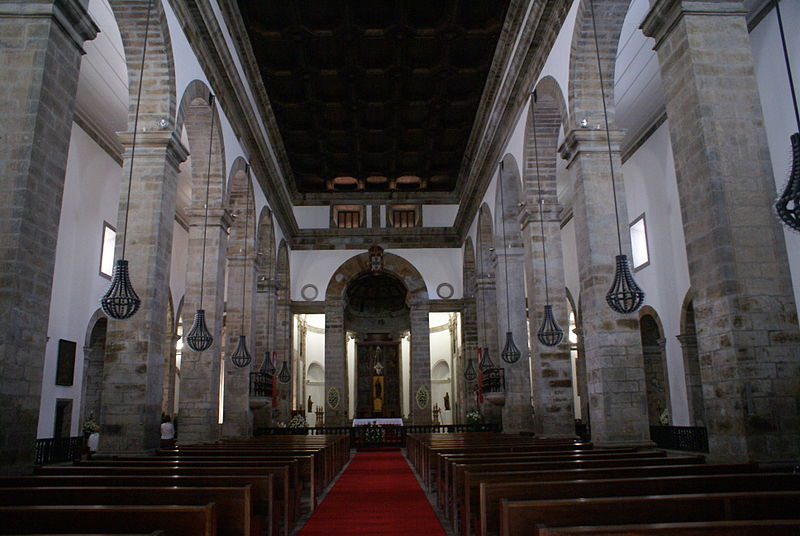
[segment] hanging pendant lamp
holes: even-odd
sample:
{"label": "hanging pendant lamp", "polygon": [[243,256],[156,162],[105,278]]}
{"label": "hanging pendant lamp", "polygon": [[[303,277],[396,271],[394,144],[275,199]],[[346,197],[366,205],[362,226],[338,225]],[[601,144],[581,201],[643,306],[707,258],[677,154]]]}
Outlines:
{"label": "hanging pendant lamp", "polygon": [[607,142],[612,190],[614,200],[615,218],[619,253],[616,257],[616,269],[613,283],[606,296],[607,303],[612,310],[624,314],[632,313],[640,308],[644,301],[645,294],[636,283],[629,268],[628,257],[622,251],[621,234],[619,228],[619,213],[616,190],[615,178],[609,126],[598,40],[594,6],[594,0],[589,0],[592,22],[603,109]]}
{"label": "hanging pendant lamp", "polygon": [[263,368],[263,372],[270,376],[274,376],[276,372],[276,369],[270,352],[268,350],[265,354],[265,360]]}
{"label": "hanging pendant lamp", "polygon": [[[478,367],[481,372],[495,366],[491,360],[488,346],[481,348],[477,348],[478,358]],[[482,205],[479,210],[477,231],[479,252],[478,258],[479,266],[479,272],[482,276],[485,275],[483,271],[483,255],[480,249],[482,245],[482,234],[480,217],[483,213],[483,206]],[[484,293],[481,291],[481,310],[484,329],[484,337],[487,337],[486,332],[488,328],[486,321],[486,311]]]}
{"label": "hanging pendant lamp", "polygon": [[500,169],[498,178],[500,189],[501,204],[500,215],[504,257],[503,261],[505,276],[506,310],[507,308],[507,323],[506,342],[501,354],[501,358],[504,362],[512,364],[518,361],[521,357],[521,353],[514,341],[511,329],[510,318],[509,284],[508,275],[508,254],[506,241],[505,224],[505,207],[504,198],[503,175],[504,165],[501,159],[500,165]]}
{"label": "hanging pendant lamp", "polygon": [[215,116],[214,109],[215,95],[209,94],[209,105],[211,112],[211,119],[210,136],[208,152],[207,178],[204,214],[203,237],[200,288],[200,296],[199,307],[196,312],[192,326],[186,337],[187,344],[193,350],[197,352],[201,352],[211,347],[213,341],[213,337],[207,327],[205,319],[205,312],[203,308],[204,288],[204,272],[208,215],[212,153],[214,132],[214,124]]}
{"label": "hanging pendant lamp", "polygon": [[791,135],[790,139],[792,148],[792,165],[789,178],[782,194],[775,203],[777,214],[783,223],[796,231],[800,231],[800,116],[794,83],[779,4],[779,0],[776,0],[775,5],[785,62],[794,109],[794,113],[798,131]]}
{"label": "hanging pendant lamp", "polygon": [[477,374],[474,367],[474,360],[468,358],[468,364],[466,370],[465,368],[464,377],[468,382],[472,382],[477,378]]}
{"label": "hanging pendant lamp", "polygon": [[140,107],[143,83],[143,78],[150,22],[153,4],[153,0],[149,0],[145,28],[136,107],[132,140],[130,163],[123,233],[121,258],[116,260],[112,278],[109,288],[100,301],[102,309],[106,315],[113,319],[122,320],[132,317],[139,309],[141,305],[141,300],[136,293],[130,280],[128,262],[125,257],[133,170]]}
{"label": "hanging pendant lamp", "polygon": [[288,367],[287,360],[283,360],[281,369],[278,375],[278,379],[280,383],[285,384],[289,383],[291,376]]}
{"label": "hanging pendant lamp", "polygon": [[538,144],[535,112],[536,92],[531,93],[531,114],[534,144],[534,155],[536,170],[538,193],[538,204],[542,247],[543,267],[546,299],[544,310],[543,321],[537,333],[538,340],[544,345],[550,347],[557,346],[563,339],[563,331],[558,324],[553,313],[552,306],[549,299],[549,289],[548,278],[543,209],[544,202],[542,194],[542,190],[538,158]]}
{"label": "hanging pendant lamp", "polygon": [[244,335],[245,317],[246,274],[249,221],[250,199],[250,182],[249,163],[246,167],[247,184],[246,182],[246,194],[247,198],[246,205],[244,252],[242,266],[242,303],[240,333],[237,347],[231,357],[233,364],[241,368],[245,367],[251,363],[251,356],[247,348],[246,341],[246,336]]}

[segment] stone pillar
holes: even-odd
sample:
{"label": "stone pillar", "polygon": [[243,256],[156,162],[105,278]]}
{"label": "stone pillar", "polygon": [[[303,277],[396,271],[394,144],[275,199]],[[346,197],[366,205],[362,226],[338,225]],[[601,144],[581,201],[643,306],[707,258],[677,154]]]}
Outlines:
{"label": "stone pillar", "polygon": [[[219,415],[220,371],[223,340],[222,333],[226,253],[228,232],[232,224],[231,214],[225,208],[209,208],[207,224],[205,220],[205,210],[196,208],[188,213],[189,225],[188,258],[193,260],[187,264],[186,289],[182,313],[184,337],[188,334],[193,322],[195,313],[200,304],[200,286],[203,285],[203,307],[205,311],[207,326],[214,340],[212,346],[203,352],[195,352],[184,343],[182,356],[179,413],[180,442],[187,444],[213,441],[219,438],[220,430],[218,422]],[[204,279],[201,283],[201,259],[202,255],[204,229],[205,233],[205,270]],[[238,331],[228,326],[227,333]],[[234,295],[228,298],[234,302]]]}
{"label": "stone pillar", "polygon": [[346,359],[346,341],[344,327],[344,304],[342,299],[328,298],[325,303],[325,404],[325,414],[324,418],[326,426],[346,426],[348,422],[347,374]]}
{"label": "stone pillar", "polygon": [[[570,359],[569,327],[564,275],[560,223],[561,208],[557,203],[554,180],[551,191],[543,192],[543,200],[547,197],[543,217],[540,218],[538,207],[526,210],[521,216],[523,236],[528,249],[531,269],[527,277],[529,302],[531,363],[534,407],[534,430],[538,435],[553,436],[575,436],[572,383],[572,369]],[[548,294],[555,318],[564,333],[563,341],[555,347],[544,346],[537,337],[537,333],[542,324]],[[545,292],[544,261],[542,246],[543,238],[546,246],[547,266],[547,292]],[[544,220],[544,239],[542,235],[542,219]]]}
{"label": "stone pillar", "polygon": [[273,278],[266,278],[266,276],[260,276],[257,282],[256,305],[255,346],[254,362],[257,366],[261,366],[265,359],[265,352],[271,352],[276,350],[275,342],[276,320],[276,309],[278,281]]}
{"label": "stone pillar", "polygon": [[[531,369],[527,321],[525,314],[524,255],[520,244],[510,244],[507,251],[498,253],[498,284],[496,317],[498,327],[496,335],[499,351],[493,359],[497,367],[504,369],[505,385],[505,402],[502,409],[503,430],[506,434],[533,430],[533,408],[531,404]],[[506,343],[506,333],[509,329],[513,334],[515,343],[521,354],[521,358],[516,363],[510,364],[503,361],[500,354]],[[508,310],[506,304],[506,266],[508,274]]]}
{"label": "stone pillar", "polygon": [[641,26],[645,34],[655,38],[665,92],[692,288],[710,452],[714,458],[729,460],[759,460],[796,459],[800,453],[800,404],[797,395],[800,384],[800,339],[783,232],[774,215],[772,204],[776,194],[766,139],[744,9],[739,1],[698,2],[675,0],[657,0]]}
{"label": "stone pillar", "polygon": [[36,439],[58,226],[83,42],[94,38],[98,30],[86,10],[88,0],[25,0],[0,2],[0,77],[3,81],[3,113],[0,117],[0,183],[3,193],[0,203],[0,296],[2,327],[0,334],[0,398],[3,408],[0,418],[0,467],[7,473],[29,472],[33,462],[32,446]]}
{"label": "stone pillar", "polygon": [[132,284],[142,301],[141,309],[128,320],[109,320],[103,383],[101,425],[103,429],[99,449],[102,454],[128,454],[149,452],[158,447],[166,343],[163,332],[166,321],[169,296],[169,271],[173,233],[177,175],[180,163],[186,159],[187,153],[174,131],[138,132],[130,199],[128,204],[127,190],[132,142],[132,132],[123,133],[121,140],[126,150],[118,225],[117,258],[121,257],[122,238],[125,231],[125,209],[130,205],[130,216],[128,220],[126,257],[129,263]]}
{"label": "stone pillar", "polygon": [[[224,389],[224,418],[222,434],[227,437],[252,437],[253,421],[249,398],[250,372],[254,370],[256,357],[253,353],[255,349],[253,304],[255,293],[255,283],[254,256],[249,244],[246,258],[243,253],[228,258],[228,280],[226,340],[224,354],[225,385]],[[252,360],[246,367],[239,367],[233,364],[231,358],[237,347],[240,335],[245,335],[248,350],[251,354]],[[239,218],[244,218],[244,212],[240,212]],[[244,315],[244,328],[242,328],[242,315]],[[244,293],[241,291],[244,284]]]}
{"label": "stone pillar", "polygon": [[[277,371],[280,372],[284,359],[293,378],[293,370],[291,336],[291,305],[289,283],[288,278],[279,282],[279,288],[277,294],[277,324],[275,328],[275,347],[278,353],[278,357],[276,365]],[[278,418],[283,421],[288,421],[291,413],[292,397],[292,389],[293,381],[286,384],[276,382],[279,395],[277,399]]]}
{"label": "stone pillar", "polygon": [[688,405],[689,409],[690,425],[695,426],[705,426],[705,412],[703,400],[703,391],[696,335],[692,334],[677,335],[677,338],[681,345],[684,366]]}
{"label": "stone pillar", "polygon": [[473,287],[468,290],[465,287],[465,296],[462,314],[462,355],[460,371],[455,379],[459,386],[458,393],[458,423],[465,423],[466,412],[475,408],[473,390],[474,382],[468,382],[463,375],[471,359],[474,369],[477,373],[477,365],[478,331],[477,327],[474,279],[472,283]]}
{"label": "stone pillar", "polygon": [[[574,215],[581,289],[582,323],[588,381],[592,441],[599,445],[616,445],[649,443],[644,374],[638,318],[634,315],[622,315],[609,308],[605,297],[613,282],[618,244],[607,142],[605,130],[573,129],[568,132],[559,152],[576,174]],[[630,257],[628,222],[619,150],[620,131],[612,131],[612,150],[623,251]]]}
{"label": "stone pillar", "polygon": [[[575,332],[577,339],[577,356],[575,370],[575,378],[572,379],[577,383],[577,392],[581,406],[581,417],[584,424],[589,424],[590,418],[588,407],[589,402],[588,387],[588,376],[587,372],[583,331],[582,327],[576,327]],[[576,324],[581,321],[577,318]]]}
{"label": "stone pillar", "polygon": [[411,357],[410,362],[410,409],[413,417],[412,424],[429,425],[432,421],[431,378],[430,347],[429,304],[425,303],[410,303],[410,312],[411,337],[410,346]]}
{"label": "stone pillar", "polygon": [[666,339],[660,337],[655,345],[643,345],[643,357],[645,370],[646,388],[648,408],[648,421],[650,425],[655,426],[661,425],[661,416],[665,409],[669,410],[670,420],[672,412],[669,394],[669,384],[665,353]]}

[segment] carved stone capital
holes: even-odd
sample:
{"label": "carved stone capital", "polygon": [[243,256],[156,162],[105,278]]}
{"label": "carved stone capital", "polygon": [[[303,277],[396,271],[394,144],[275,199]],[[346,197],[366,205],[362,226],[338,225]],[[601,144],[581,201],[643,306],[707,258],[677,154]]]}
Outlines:
{"label": "carved stone capital", "polygon": [[[558,151],[562,158],[568,162],[566,167],[570,167],[576,158],[582,153],[608,153],[608,145],[606,137],[606,133],[604,129],[571,129],[566,135],[564,141],[558,149]],[[610,131],[612,153],[619,153],[621,141],[623,140],[625,132],[624,130],[615,129]]]}
{"label": "carved stone capital", "polygon": [[[540,222],[540,214],[537,206],[532,207],[527,207],[520,211],[520,216],[519,218],[521,229],[524,230],[530,225],[535,224],[538,226]],[[560,204],[544,203],[542,213],[543,220],[547,223],[560,223],[563,206]]]}
{"label": "carved stone capital", "polygon": [[90,16],[84,2],[80,0],[25,0],[14,2],[0,2],[0,18],[52,18],[70,39],[81,54],[85,54],[83,47],[85,41],[94,39],[99,31],[99,29]]}
{"label": "carved stone capital", "polygon": [[656,42],[653,49],[658,50],[666,39],[684,16],[689,15],[698,16],[734,16],[745,17],[748,13],[741,1],[733,0],[700,1],[684,0],[656,0],[654,4],[640,26],[640,28],[646,36],[654,38]]}
{"label": "carved stone capital", "polygon": [[[141,131],[136,134],[136,153],[135,157],[140,155],[141,149],[166,149],[166,161],[174,168],[176,172],[179,171],[179,165],[186,160],[189,154],[188,149],[184,146],[176,132],[171,130],[157,130],[155,131]],[[124,149],[125,160],[130,158],[130,151],[133,145],[133,131],[127,131],[118,133],[122,145]]]}
{"label": "carved stone capital", "polygon": [[[231,212],[226,208],[212,208],[208,208],[208,226],[220,226],[226,232],[229,230],[233,222]],[[186,215],[189,221],[189,226],[198,226],[202,227],[204,223],[206,214],[204,208],[193,208],[186,211]]]}

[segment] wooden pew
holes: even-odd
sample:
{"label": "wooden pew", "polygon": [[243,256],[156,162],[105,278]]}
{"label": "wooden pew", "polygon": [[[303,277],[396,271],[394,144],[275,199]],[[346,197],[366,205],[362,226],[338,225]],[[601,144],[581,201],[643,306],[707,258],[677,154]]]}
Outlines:
{"label": "wooden pew", "polygon": [[263,524],[253,524],[253,506],[251,500],[250,485],[240,487],[193,488],[147,487],[16,487],[0,488],[0,504],[8,506],[51,505],[204,505],[213,502],[216,506],[218,536],[260,536]]}
{"label": "wooden pew", "polygon": [[216,509],[214,503],[201,506],[129,506],[0,506],[0,534],[8,534],[57,532],[68,526],[74,531],[117,534],[129,533],[133,531],[146,532],[162,530],[169,536],[216,536]]}
{"label": "wooden pew", "polygon": [[249,486],[254,515],[257,523],[267,526],[269,534],[277,534],[276,516],[273,516],[274,502],[272,486],[273,475],[244,476],[137,476],[77,475],[36,475],[32,476],[0,476],[0,488],[11,487],[84,487],[113,486],[125,488],[136,487],[173,487],[178,486],[182,488],[205,487]]}
{"label": "wooden pew", "polygon": [[645,524],[675,522],[742,520],[775,519],[800,519],[800,491],[795,491],[750,492],[644,496],[636,497],[610,497],[566,500],[516,501],[505,499],[501,501],[500,535],[505,536],[538,536],[542,527],[550,528],[562,526]]}
{"label": "wooden pew", "polygon": [[558,471],[585,468],[604,468],[637,467],[665,465],[695,465],[704,464],[705,458],[701,455],[690,456],[650,457],[636,458],[589,460],[580,460],[561,462],[534,462],[490,463],[466,465],[456,464],[453,469],[450,507],[452,511],[451,519],[458,520],[459,511],[463,511],[467,507],[464,502],[464,471],[484,472],[493,471],[504,472],[523,471],[527,472],[538,471]]}
{"label": "wooden pew", "polygon": [[283,535],[287,536],[293,525],[294,517],[293,495],[290,489],[290,474],[289,469],[286,465],[274,466],[265,466],[205,467],[201,466],[195,467],[132,467],[121,465],[113,465],[97,466],[47,466],[35,468],[36,474],[47,475],[94,475],[117,476],[127,475],[136,476],[167,476],[171,475],[184,476],[232,476],[239,475],[260,476],[273,475],[273,491],[278,512],[273,511],[276,517],[280,516]]}
{"label": "wooden pew", "polygon": [[595,527],[563,527],[549,528],[543,527],[539,529],[539,534],[544,536],[694,536],[797,536],[800,532],[800,520],[749,520],[745,521],[728,521],[672,523],[626,525],[618,525]]}
{"label": "wooden pew", "polygon": [[[467,516],[480,515],[482,501],[481,488],[484,484],[488,486],[496,484],[518,484],[522,487],[531,487],[543,482],[574,481],[578,480],[587,481],[602,479],[663,477],[695,475],[742,474],[753,474],[759,470],[756,463],[737,463],[735,464],[698,464],[605,468],[576,469],[557,471],[509,472],[477,472],[467,471],[464,475],[464,498],[461,524],[462,530],[467,524]],[[487,496],[486,515],[495,517],[492,526],[495,533],[499,524],[499,500],[490,503]]]}
{"label": "wooden pew", "polygon": [[800,490],[800,474],[782,473],[758,473],[740,474],[670,476],[649,476],[633,478],[622,478],[587,480],[504,483],[481,483],[478,509],[479,513],[478,535],[483,536],[497,533],[499,529],[499,513],[501,500],[542,500],[647,495],[675,495],[679,494],[759,491],[782,491]]}

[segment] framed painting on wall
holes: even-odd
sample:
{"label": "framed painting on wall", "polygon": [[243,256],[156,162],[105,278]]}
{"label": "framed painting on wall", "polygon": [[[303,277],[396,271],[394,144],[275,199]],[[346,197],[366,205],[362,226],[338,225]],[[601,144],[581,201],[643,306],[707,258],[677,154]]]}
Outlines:
{"label": "framed painting on wall", "polygon": [[58,347],[58,352],[56,376],[56,385],[63,386],[72,386],[74,378],[74,370],[76,347],[76,342],[60,339]]}

